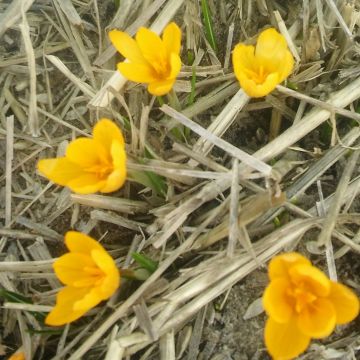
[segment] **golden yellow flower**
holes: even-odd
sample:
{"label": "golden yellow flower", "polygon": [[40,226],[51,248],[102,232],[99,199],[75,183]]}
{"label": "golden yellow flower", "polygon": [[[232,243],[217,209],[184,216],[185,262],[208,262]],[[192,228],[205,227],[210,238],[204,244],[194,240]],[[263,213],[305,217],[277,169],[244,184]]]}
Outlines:
{"label": "golden yellow flower", "polygon": [[45,320],[46,325],[58,326],[66,324],[76,320],[102,301],[111,297],[120,285],[120,274],[113,259],[97,241],[86,235],[75,231],[68,231],[65,236],[65,242],[69,252],[56,260],[53,265],[54,271],[61,282],[66,285],[57,295],[56,304]]}
{"label": "golden yellow flower", "polygon": [[319,339],[329,336],[337,324],[344,324],[353,320],[359,314],[359,299],[348,287],[330,280],[322,271],[311,265],[310,261],[298,253],[286,253],[273,258],[269,265],[269,273],[270,283],[264,292],[263,305],[269,317],[266,323],[264,335],[266,347],[274,359],[283,360],[292,359],[305,351],[309,344],[311,338]]}
{"label": "golden yellow flower", "polygon": [[241,44],[236,45],[233,52],[232,60],[235,74],[240,83],[240,85],[247,95],[251,97],[261,97],[270,93],[276,86],[287,78],[292,71],[294,63],[293,57],[288,48],[285,38],[273,28],[270,28],[265,30],[259,35],[256,46]]}
{"label": "golden yellow flower", "polygon": [[130,62],[124,62],[118,63],[118,70],[124,77],[132,81],[142,83],[147,83],[149,92],[154,95],[159,96],[166,94],[171,90],[174,84],[181,67],[180,53],[181,41],[181,29],[173,22],[166,26],[163,32],[162,39],[155,33],[147,28],[141,27],[133,40],[128,34],[117,30],[113,30],[109,32],[110,39],[117,51],[126,58]]}
{"label": "golden yellow flower", "polygon": [[22,351],[18,351],[20,352],[17,352],[10,356],[7,360],[26,360],[25,353]]}
{"label": "golden yellow flower", "polygon": [[126,156],[124,139],[120,129],[111,121],[107,119],[102,119],[94,126],[93,133],[93,138],[79,138],[71,142],[67,147],[65,157],[40,160],[37,165],[39,172],[50,180],[57,184],[68,187],[76,193],[85,194],[93,193],[99,191],[105,193],[116,191],[123,185],[126,179]]}

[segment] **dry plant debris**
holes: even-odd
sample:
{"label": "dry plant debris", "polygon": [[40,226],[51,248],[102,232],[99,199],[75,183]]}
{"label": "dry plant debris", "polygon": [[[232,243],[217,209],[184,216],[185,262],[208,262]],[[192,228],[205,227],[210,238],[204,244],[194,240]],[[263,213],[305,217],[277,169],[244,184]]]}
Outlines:
{"label": "dry plant debris", "polygon": [[[0,4],[0,170],[0,282],[1,310],[0,355],[36,359],[242,359],[268,359],[262,335],[265,321],[259,300],[267,284],[264,265],[280,252],[297,250],[328,274],[331,281],[340,281],[360,294],[360,243],[359,102],[360,94],[359,49],[360,1],[205,0],[2,0]],[[61,286],[53,271],[53,262],[65,253],[64,234],[72,228],[99,240],[121,270],[121,286],[111,298],[74,323],[56,328],[46,326],[43,321],[55,303],[55,298]],[[106,194],[76,194],[43,178],[35,169],[39,159],[63,157],[67,147],[80,137],[91,137],[93,126],[102,118],[109,118],[123,131],[126,147],[128,179],[120,190]],[[181,69],[171,92],[161,98],[150,95],[143,85],[127,81],[116,69],[116,64],[123,61],[110,41],[108,33],[115,29],[133,37],[142,26],[160,34],[173,21],[182,31]],[[282,35],[295,62],[293,71],[286,82],[264,97],[250,99],[239,86],[232,65],[232,51],[237,43],[255,45],[259,33],[268,28],[274,28]],[[360,336],[356,329],[356,324],[341,327],[329,338],[314,341],[303,356],[307,359],[358,358],[360,349]]]}

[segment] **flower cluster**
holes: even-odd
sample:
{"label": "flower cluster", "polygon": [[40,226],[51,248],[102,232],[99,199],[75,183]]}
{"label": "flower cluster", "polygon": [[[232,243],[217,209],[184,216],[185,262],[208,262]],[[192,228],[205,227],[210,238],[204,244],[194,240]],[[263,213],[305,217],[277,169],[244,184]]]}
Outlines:
{"label": "flower cluster", "polygon": [[67,147],[65,157],[39,160],[38,167],[39,172],[55,183],[60,185],[69,187],[72,191],[82,194],[87,194],[99,191],[105,193],[116,191],[123,185],[126,179],[126,156],[124,139],[120,129],[111,121],[107,119],[101,119],[95,126],[93,130],[93,138],[79,138],[70,143]]}
{"label": "flower cluster", "polygon": [[53,265],[55,273],[61,282],[67,286],[58,292],[55,306],[45,319],[46,324],[54,326],[58,326],[66,324],[76,320],[81,317],[92,308],[96,306],[102,301],[111,297],[120,285],[120,274],[113,259],[99,243],[90,237],[78,232],[70,231],[65,234],[65,244],[70,251],[56,260]]}
{"label": "flower cluster", "polygon": [[[266,323],[264,335],[267,348],[274,359],[282,360],[291,359],[305,351],[312,338],[319,339],[326,337],[332,332],[337,324],[344,324],[354,319],[359,314],[359,299],[350,289],[343,285],[332,281],[322,272],[311,264],[309,260],[297,253],[288,253],[272,258],[269,267],[270,284],[264,292],[263,301],[264,307],[269,317]],[[56,326],[66,324],[78,319],[102,301],[112,296],[120,284],[120,273],[113,259],[97,241],[81,233],[70,231],[65,234],[65,243],[70,252],[55,260],[54,270],[58,278],[66,286],[57,293],[56,305],[46,318],[46,324]],[[38,166],[39,172],[57,184],[69,187],[72,191],[83,194],[93,193],[99,191],[105,193],[116,191],[124,184],[126,177],[126,156],[124,139],[120,129],[109,119],[102,119],[94,126],[92,138],[79,138],[69,143],[64,157],[40,160]],[[180,50],[181,46],[181,31],[175,23],[170,23],[164,30],[161,38],[149,29],[139,28],[134,40],[126,33],[116,30],[110,31],[109,36],[114,46],[127,60],[118,64],[118,69],[124,77],[132,81],[148,84],[148,92],[159,97],[172,89],[181,68]],[[288,48],[285,38],[271,27],[259,35],[256,46],[237,44],[233,52],[233,63],[235,74],[244,92],[251,97],[262,97],[274,90],[277,85],[286,79],[293,70],[294,60]]]}
{"label": "flower cluster", "polygon": [[[116,30],[110,31],[109,36],[114,46],[127,60],[118,64],[118,70],[124,77],[131,81],[149,84],[148,91],[152,94],[158,96],[168,93],[173,86],[181,67],[180,53],[181,41],[181,31],[175,23],[170,23],[164,30],[162,38],[150,30],[142,27],[138,31],[134,40],[126,33]],[[232,57],[235,74],[243,90],[251,97],[262,97],[274,90],[277,85],[286,79],[293,70],[294,60],[292,55],[288,48],[285,38],[273,28],[265,29],[259,36],[256,47],[240,43],[235,46]]]}
{"label": "flower cluster", "polygon": [[269,273],[270,283],[263,294],[263,305],[269,317],[266,323],[264,335],[266,347],[274,359],[284,360],[293,358],[305,351],[309,344],[311,338],[320,339],[330,335],[337,324],[344,324],[353,320],[359,314],[359,299],[348,287],[332,281],[320,270],[312,265],[309,260],[297,253],[286,253],[273,258],[269,265]]}

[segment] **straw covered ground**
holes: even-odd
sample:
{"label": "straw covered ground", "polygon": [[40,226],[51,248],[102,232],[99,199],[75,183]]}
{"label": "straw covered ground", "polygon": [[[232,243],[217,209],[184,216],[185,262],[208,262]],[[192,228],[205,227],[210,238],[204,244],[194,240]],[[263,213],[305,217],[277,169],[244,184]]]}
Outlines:
{"label": "straw covered ground", "polygon": [[[360,1],[330,0],[225,0],[1,0],[0,5],[0,251],[0,356],[8,356],[21,348],[27,359],[143,359],[217,359],[269,359],[263,340],[265,316],[260,298],[267,284],[267,261],[282,251],[299,251],[329,275],[360,293],[360,233],[359,108],[360,88],[359,45]],[[65,253],[64,234],[71,229],[88,234],[102,243],[121,269],[137,270],[143,280],[122,279],[120,288],[110,300],[102,303],[79,320],[66,326],[54,328],[44,325],[44,316],[54,306],[56,294],[61,286],[52,269],[53,260]],[[109,194],[78,195],[41,177],[35,167],[39,159],[61,156],[69,142],[77,137],[90,135],[94,124],[105,116],[119,125],[125,135],[128,160],[128,180],[120,190]],[[108,30],[119,29],[133,36],[141,25],[160,33],[170,21],[175,21],[182,29],[181,70],[172,93],[161,98],[152,97],[143,85],[126,81],[116,70],[116,63],[123,60],[108,40]],[[239,42],[254,43],[260,31],[273,26],[285,36],[295,61],[294,70],[288,80],[264,98],[252,99],[245,95],[234,75],[231,59],[232,48]],[[312,342],[303,359],[357,359],[360,355],[359,320],[335,330],[332,337]],[[149,260],[153,270],[139,271],[134,252]]]}

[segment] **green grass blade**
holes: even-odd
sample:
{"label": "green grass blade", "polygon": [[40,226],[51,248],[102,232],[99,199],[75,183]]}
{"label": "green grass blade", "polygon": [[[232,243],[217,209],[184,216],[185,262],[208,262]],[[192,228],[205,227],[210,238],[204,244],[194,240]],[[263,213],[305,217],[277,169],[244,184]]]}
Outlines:
{"label": "green grass blade", "polygon": [[132,258],[143,268],[147,270],[151,273],[153,273],[158,267],[158,262],[157,262],[142,254],[134,252],[134,253],[131,254]]}
{"label": "green grass blade", "polygon": [[213,28],[213,23],[210,11],[207,0],[201,0],[201,4],[205,29],[205,34],[208,41],[210,45],[215,52],[216,54],[217,50],[217,46]]}

